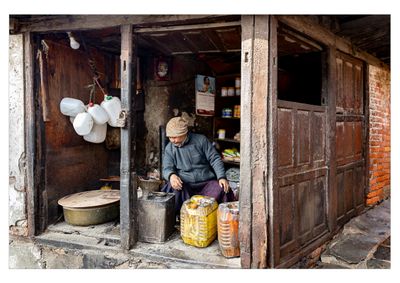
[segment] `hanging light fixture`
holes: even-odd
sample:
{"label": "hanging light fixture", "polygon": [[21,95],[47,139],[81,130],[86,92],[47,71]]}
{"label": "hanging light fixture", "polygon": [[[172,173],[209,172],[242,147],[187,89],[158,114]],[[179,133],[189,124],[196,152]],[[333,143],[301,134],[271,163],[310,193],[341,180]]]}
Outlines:
{"label": "hanging light fixture", "polygon": [[80,45],[78,41],[76,41],[76,39],[72,36],[71,32],[67,32],[68,38],[69,36],[70,43],[70,47],[73,49],[79,49]]}

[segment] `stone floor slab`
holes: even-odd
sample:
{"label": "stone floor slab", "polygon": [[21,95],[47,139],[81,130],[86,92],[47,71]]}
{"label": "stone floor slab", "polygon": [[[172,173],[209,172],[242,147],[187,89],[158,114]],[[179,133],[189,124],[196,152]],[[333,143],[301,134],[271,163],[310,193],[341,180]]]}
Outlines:
{"label": "stone floor slab", "polygon": [[390,262],[376,259],[372,259],[367,261],[367,267],[371,269],[390,269],[391,267],[391,266]]}
{"label": "stone floor slab", "polygon": [[375,259],[384,260],[390,261],[390,249],[389,247],[379,246],[373,256],[374,256]]}
{"label": "stone floor slab", "polygon": [[330,247],[331,254],[342,260],[346,261],[347,263],[356,264],[361,261],[365,260],[370,253],[370,252],[377,244],[376,242],[371,240],[368,236],[362,235],[357,236],[359,237],[347,237],[343,239],[338,241],[334,246]]}

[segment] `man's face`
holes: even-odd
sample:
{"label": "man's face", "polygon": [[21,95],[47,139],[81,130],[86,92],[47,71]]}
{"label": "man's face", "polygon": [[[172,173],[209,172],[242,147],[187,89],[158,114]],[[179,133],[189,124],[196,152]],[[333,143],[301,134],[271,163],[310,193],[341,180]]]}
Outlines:
{"label": "man's face", "polygon": [[174,144],[175,146],[180,147],[185,140],[187,135],[188,134],[184,134],[184,135],[173,137],[169,137],[170,142]]}

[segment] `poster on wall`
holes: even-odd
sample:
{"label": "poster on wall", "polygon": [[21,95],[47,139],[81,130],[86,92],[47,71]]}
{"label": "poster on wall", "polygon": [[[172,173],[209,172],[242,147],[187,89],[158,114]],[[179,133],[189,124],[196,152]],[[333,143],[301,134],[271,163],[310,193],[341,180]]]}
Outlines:
{"label": "poster on wall", "polygon": [[215,116],[215,78],[213,77],[201,75],[197,75],[195,80],[196,94],[196,114],[200,116]]}

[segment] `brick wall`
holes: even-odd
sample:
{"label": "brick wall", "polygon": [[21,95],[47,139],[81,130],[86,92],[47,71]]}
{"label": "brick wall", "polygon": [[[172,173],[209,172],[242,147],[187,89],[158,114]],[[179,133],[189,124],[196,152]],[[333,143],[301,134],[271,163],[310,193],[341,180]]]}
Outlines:
{"label": "brick wall", "polygon": [[369,138],[369,186],[366,199],[366,205],[373,205],[382,200],[390,195],[390,108],[390,73],[383,69],[373,66],[369,66],[369,104],[370,108],[369,117],[369,127],[370,131]]}

